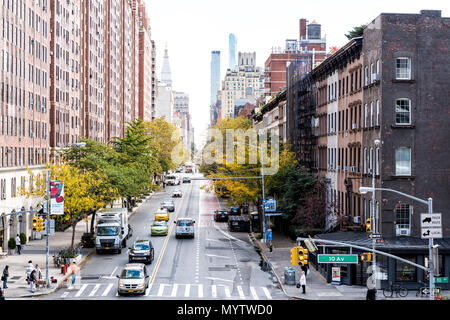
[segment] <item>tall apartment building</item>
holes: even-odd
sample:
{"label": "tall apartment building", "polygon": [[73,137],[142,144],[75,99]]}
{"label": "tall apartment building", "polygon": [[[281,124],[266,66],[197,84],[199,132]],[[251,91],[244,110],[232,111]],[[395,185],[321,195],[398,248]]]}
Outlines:
{"label": "tall apartment building", "polygon": [[[366,220],[372,218],[372,229],[383,237],[374,247],[424,266],[428,258],[428,241],[421,232],[421,214],[429,211],[426,205],[390,191],[394,190],[424,200],[433,198],[433,212],[442,213],[442,227],[443,237],[433,240],[439,245],[438,274],[445,277],[450,275],[450,248],[448,244],[450,226],[446,210],[450,204],[448,196],[450,169],[446,160],[450,156],[447,144],[450,119],[446,107],[450,98],[448,68],[450,61],[450,18],[442,17],[441,11],[423,10],[418,14],[401,14],[383,13],[366,26],[362,37],[354,38],[342,48],[302,78],[296,80],[297,85],[288,86],[288,91],[297,90],[298,94],[288,94],[288,108],[293,110],[296,132],[289,140],[297,140],[296,151],[310,171],[326,180],[329,215],[328,227],[348,232],[331,232],[315,236],[324,239],[337,239],[350,243],[371,245],[365,229]],[[377,265],[382,272],[381,288],[387,287],[390,282],[399,283],[410,289],[417,289],[429,276],[421,270],[407,266],[400,261],[377,255]],[[367,278],[367,263],[356,265],[341,265],[342,283],[364,285]],[[372,187],[373,178],[377,190],[374,194],[360,194],[359,187]],[[316,265],[319,270],[331,281],[331,266]],[[329,248],[326,253],[332,253],[334,249],[347,254],[348,248]],[[315,264],[313,254],[309,259]],[[449,288],[448,283],[441,288]]]}
{"label": "tall apartment building", "polygon": [[256,67],[256,53],[239,53],[238,64],[234,71],[228,70],[227,71],[224,81],[222,82],[221,99],[221,118],[234,117],[235,113],[235,104],[238,99],[247,99],[247,102],[255,104],[256,100],[264,93],[264,75],[262,71],[259,67]]}
{"label": "tall apartment building", "polygon": [[189,110],[189,95],[183,92],[179,92],[173,91],[174,101],[174,112],[179,114],[181,118],[181,134],[183,143],[186,147],[190,149],[193,142],[191,139],[191,129],[192,125],[191,122],[191,118]]}
{"label": "tall apartment building", "polygon": [[287,39],[286,44],[284,49],[277,47],[272,48],[272,51],[265,63],[265,96],[276,96],[280,91],[286,87],[286,68],[289,63],[306,57],[310,57],[312,62],[311,64],[313,68],[317,66],[326,59],[327,55],[326,48],[326,38],[322,36],[321,25],[315,22],[310,23],[305,19],[299,19],[300,30],[298,40],[294,39]]}
{"label": "tall apartment building", "polygon": [[106,43],[105,34],[105,12],[106,14],[105,2],[100,0],[81,0],[81,5],[82,9],[81,20],[82,37],[81,54],[82,70],[81,93],[83,110],[82,111],[82,136],[100,142],[106,142],[106,127],[105,92],[105,49],[104,44]]}

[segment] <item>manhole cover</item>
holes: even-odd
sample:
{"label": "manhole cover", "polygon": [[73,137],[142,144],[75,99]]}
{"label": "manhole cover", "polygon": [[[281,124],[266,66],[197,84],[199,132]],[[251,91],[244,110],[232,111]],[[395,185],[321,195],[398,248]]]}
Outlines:
{"label": "manhole cover", "polygon": [[[15,276],[11,277],[11,280],[18,280],[22,278],[22,276]],[[8,282],[10,282],[9,280]]]}

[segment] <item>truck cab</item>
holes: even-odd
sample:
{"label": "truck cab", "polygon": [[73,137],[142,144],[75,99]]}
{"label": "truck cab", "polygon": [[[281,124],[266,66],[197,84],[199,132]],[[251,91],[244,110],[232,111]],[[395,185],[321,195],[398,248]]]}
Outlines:
{"label": "truck cab", "polygon": [[120,254],[121,253],[121,249],[126,247],[126,241],[130,235],[130,228],[128,222],[128,212],[126,208],[108,208],[97,211],[96,216],[97,220],[96,233],[96,238],[95,245],[97,254],[98,253],[109,251],[115,251]]}

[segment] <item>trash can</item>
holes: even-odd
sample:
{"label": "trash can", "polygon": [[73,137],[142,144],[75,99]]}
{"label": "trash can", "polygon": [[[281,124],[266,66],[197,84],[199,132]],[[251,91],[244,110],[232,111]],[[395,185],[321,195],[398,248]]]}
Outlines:
{"label": "trash can", "polygon": [[285,284],[290,285],[294,285],[296,284],[295,273],[295,269],[292,267],[286,267],[285,270],[284,274]]}

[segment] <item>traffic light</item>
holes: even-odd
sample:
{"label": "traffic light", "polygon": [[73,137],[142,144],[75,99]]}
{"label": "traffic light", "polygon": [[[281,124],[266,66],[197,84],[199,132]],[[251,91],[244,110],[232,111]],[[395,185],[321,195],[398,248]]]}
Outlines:
{"label": "traffic light", "polygon": [[33,221],[32,226],[33,233],[34,232],[39,232],[39,221],[38,217],[34,217],[32,221]]}
{"label": "traffic light", "polygon": [[44,218],[40,216],[38,218],[38,230],[41,231],[45,230],[44,222]]}
{"label": "traffic light", "polygon": [[308,249],[304,249],[301,247],[300,246],[299,255],[299,265],[302,264],[300,265],[304,266],[308,264]]}
{"label": "traffic light", "polygon": [[298,247],[295,247],[290,250],[291,254],[291,263],[293,266],[297,266],[298,264]]}
{"label": "traffic light", "polygon": [[367,253],[362,253],[360,257],[361,262],[372,262],[372,253],[368,252],[370,253],[365,252]]}
{"label": "traffic light", "polygon": [[371,224],[372,220],[373,219],[369,218],[366,221],[366,232],[371,233],[372,233],[372,228]]}

